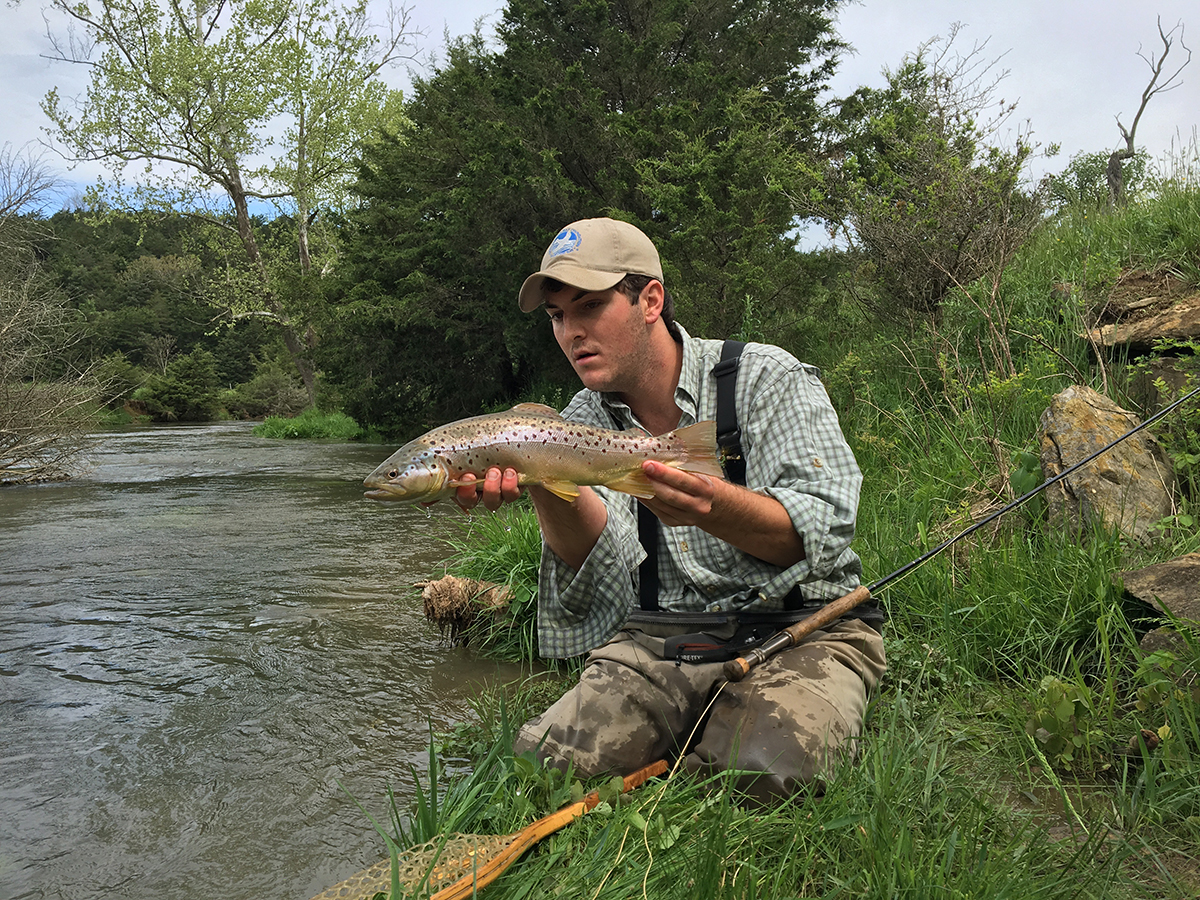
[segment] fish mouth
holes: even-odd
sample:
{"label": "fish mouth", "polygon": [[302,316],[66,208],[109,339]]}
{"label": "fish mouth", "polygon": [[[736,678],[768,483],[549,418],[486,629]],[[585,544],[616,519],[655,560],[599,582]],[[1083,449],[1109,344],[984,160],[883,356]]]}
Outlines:
{"label": "fish mouth", "polygon": [[395,491],[387,488],[374,488],[364,492],[363,498],[380,501],[395,501],[404,499],[404,493]]}

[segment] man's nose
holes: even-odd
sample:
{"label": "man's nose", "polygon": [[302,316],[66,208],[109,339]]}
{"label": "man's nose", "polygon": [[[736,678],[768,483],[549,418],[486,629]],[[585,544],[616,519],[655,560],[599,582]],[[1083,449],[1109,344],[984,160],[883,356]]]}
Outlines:
{"label": "man's nose", "polygon": [[585,324],[582,317],[576,316],[564,315],[563,321],[564,333],[569,339],[574,340],[582,339],[586,333]]}

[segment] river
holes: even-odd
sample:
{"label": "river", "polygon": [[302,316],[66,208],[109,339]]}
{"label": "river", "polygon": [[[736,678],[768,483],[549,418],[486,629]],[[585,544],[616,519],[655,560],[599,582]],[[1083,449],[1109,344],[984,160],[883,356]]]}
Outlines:
{"label": "river", "polygon": [[426,510],[362,500],[361,480],[391,448],[339,443],[276,441],[255,437],[247,423],[130,429],[102,437],[87,474],[67,482],[0,490],[0,898],[303,900],[384,856],[383,844],[357,803],[385,822],[389,785],[404,805],[413,788],[410,767],[425,770],[429,732],[471,717],[470,699],[484,683],[517,677],[516,669],[486,663],[448,645],[424,619],[413,583],[442,574],[446,536],[459,533],[450,503]]}

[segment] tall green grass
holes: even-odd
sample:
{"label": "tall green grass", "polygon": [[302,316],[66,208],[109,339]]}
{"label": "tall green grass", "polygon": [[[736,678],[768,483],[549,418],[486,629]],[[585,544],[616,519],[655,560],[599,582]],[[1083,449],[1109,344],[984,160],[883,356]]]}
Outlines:
{"label": "tall green grass", "polygon": [[509,661],[537,659],[536,604],[538,569],[541,552],[541,537],[536,518],[528,501],[524,499],[519,505],[505,507],[497,514],[475,513],[457,525],[459,533],[446,541],[452,555],[449,570],[455,575],[508,586],[511,594],[508,609],[501,615],[483,614],[466,630],[465,641],[484,656]]}
{"label": "tall green grass", "polygon": [[[547,896],[599,898],[1194,898],[1200,891],[1200,645],[1188,632],[1169,649],[1149,655],[1138,643],[1158,615],[1123,595],[1119,572],[1200,548],[1200,532],[1167,522],[1154,546],[1141,546],[1103,529],[1077,534],[1054,528],[1032,507],[1008,514],[883,592],[890,668],[871,709],[858,760],[846,764],[826,786],[769,809],[754,808],[722,778],[695,780],[680,772],[599,809],[543,843],[487,890],[495,900]],[[999,277],[970,286],[947,304],[940,322],[907,329],[868,325],[847,306],[854,330],[825,329],[816,355],[865,479],[855,544],[870,582],[888,574],[1013,496],[1009,480],[1021,451],[1035,449],[1038,420],[1050,397],[1073,382],[1085,382],[1121,399],[1125,360],[1097,361],[1084,333],[1114,282],[1130,267],[1170,272],[1200,287],[1200,186],[1192,163],[1160,176],[1148,199],[1125,210],[1069,209],[1044,224]],[[510,754],[512,724],[544,706],[567,683],[559,672],[478,698],[479,721],[438,738],[442,756],[467,762],[468,771],[449,775],[435,765],[414,812],[397,812],[397,836],[412,840],[442,829],[512,831],[572,790],[568,782]],[[454,573],[509,584],[518,591],[510,621],[489,623],[476,640],[481,651],[515,659],[535,658],[536,571],[541,546],[532,509],[522,504],[499,516],[475,515],[452,544]],[[1192,453],[1186,418],[1173,446]]]}
{"label": "tall green grass", "polygon": [[310,407],[294,417],[270,416],[254,427],[254,434],[270,438],[349,441],[367,439],[369,436],[352,417],[340,411],[328,412]]}

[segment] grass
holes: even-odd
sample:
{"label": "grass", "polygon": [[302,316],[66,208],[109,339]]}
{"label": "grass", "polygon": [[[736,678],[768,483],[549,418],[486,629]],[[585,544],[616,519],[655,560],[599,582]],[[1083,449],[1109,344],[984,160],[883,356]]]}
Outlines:
{"label": "grass", "polygon": [[340,411],[330,412],[309,408],[294,417],[269,416],[262,422],[254,427],[254,434],[264,437],[282,439],[317,439],[341,441],[353,441],[367,439],[368,435],[352,417]]}
{"label": "grass", "polygon": [[[869,714],[859,756],[826,785],[770,809],[751,807],[721,778],[700,781],[680,772],[603,806],[537,847],[486,891],[495,900],[532,897],[635,898],[1186,898],[1200,896],[1200,645],[1189,635],[1168,652],[1149,654],[1138,645],[1151,612],[1123,596],[1117,573],[1200,549],[1200,531],[1180,525],[1197,500],[1191,478],[1178,521],[1164,521],[1160,540],[1147,548],[1102,529],[1073,536],[1048,525],[1036,507],[1009,514],[887,589],[882,599],[890,615],[885,637],[890,667]],[[1009,481],[1023,452],[1036,449],[1037,421],[1051,395],[1080,380],[1122,398],[1125,360],[1096,363],[1081,333],[1109,288],[1128,267],[1168,270],[1200,287],[1200,194],[1193,165],[1161,176],[1152,197],[1126,210],[1069,209],[1039,230],[1000,277],[968,287],[948,302],[941,322],[901,333],[878,325],[841,335],[825,330],[806,356],[819,365],[866,478],[855,545],[870,580],[879,579],[1013,496]],[[510,832],[552,808],[573,790],[569,780],[511,756],[512,725],[539,711],[569,683],[570,672],[551,671],[477,698],[478,721],[436,738],[430,773],[413,811],[396,811],[394,826],[401,841],[446,831]],[[534,658],[536,569],[540,546],[532,510],[522,505],[501,516],[476,516],[452,545],[454,573],[510,584],[520,595],[508,624],[492,625],[477,640],[480,651],[513,659]],[[1170,453],[1185,464],[1200,449],[1191,411],[1170,431]],[[1067,296],[1053,288],[1064,281],[1077,287]]]}
{"label": "grass", "polygon": [[541,550],[541,537],[536,518],[527,499],[523,499],[519,505],[505,507],[496,515],[475,514],[458,524],[459,534],[446,541],[452,555],[450,569],[453,575],[509,586],[512,594],[507,617],[480,616],[465,634],[466,642],[487,657],[513,662],[537,659],[536,615],[537,576]]}

